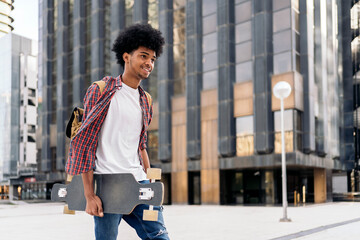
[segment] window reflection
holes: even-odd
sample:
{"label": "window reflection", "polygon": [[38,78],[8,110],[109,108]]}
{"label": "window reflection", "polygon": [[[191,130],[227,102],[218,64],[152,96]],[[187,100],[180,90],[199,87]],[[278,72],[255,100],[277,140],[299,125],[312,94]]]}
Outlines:
{"label": "window reflection", "polygon": [[174,95],[180,95],[184,94],[185,90],[185,75],[186,71],[185,66],[185,8],[186,0],[173,0],[173,20],[174,24],[173,33],[173,43],[174,65]]}
{"label": "window reflection", "polygon": [[129,26],[132,25],[133,19],[133,10],[134,0],[125,0],[125,22],[127,28]]}
{"label": "window reflection", "polygon": [[178,26],[179,25],[183,25],[183,24],[185,21],[185,8],[183,5],[182,7],[176,10],[175,9],[173,14],[174,22],[174,27]]}
{"label": "window reflection", "polygon": [[215,71],[210,71],[203,74],[203,89],[212,89],[217,88],[218,77],[217,70],[213,70]]}
{"label": "window reflection", "polygon": [[173,3],[173,8],[175,9],[183,7],[185,7],[186,1],[187,0],[174,0]]}
{"label": "window reflection", "polygon": [[283,8],[290,7],[291,1],[289,0],[273,0],[273,10],[275,11]]}
{"label": "window reflection", "polygon": [[217,6],[217,0],[207,0],[205,5],[203,1],[202,8],[202,10],[203,16],[207,16],[208,15],[216,12]]}
{"label": "window reflection", "polygon": [[[158,0],[149,0],[148,3],[148,21],[150,25],[156,29],[160,28],[159,27],[158,16]],[[158,69],[157,62],[155,62],[155,65],[153,70],[150,76],[147,81],[148,81],[148,89],[147,89],[151,95],[154,101],[158,100],[157,99],[157,89],[158,91],[157,84],[157,76],[158,78],[157,69]]]}
{"label": "window reflection", "polygon": [[216,69],[217,67],[218,62],[217,57],[217,52],[210,52],[212,53],[204,54],[203,57],[203,68],[204,72],[207,71]]}
{"label": "window reflection", "polygon": [[237,156],[248,156],[253,155],[254,151],[254,138],[253,131],[254,133],[253,124],[253,115],[249,116],[248,116],[236,118],[236,152]]}
{"label": "window reflection", "polygon": [[250,41],[236,45],[236,61],[237,63],[251,60],[252,58],[252,42]]}
{"label": "window reflection", "polygon": [[156,130],[154,131],[148,131],[148,145],[147,152],[148,150],[149,159],[151,163],[152,164],[157,163],[159,162],[158,157],[158,131]]}
{"label": "window reflection", "polygon": [[291,41],[291,37],[292,31],[290,30],[286,30],[288,31],[284,31],[277,33],[276,32],[273,36],[274,40],[274,53],[279,53],[287,50],[291,50],[292,48]]}
{"label": "window reflection", "polygon": [[203,33],[204,35],[209,33],[214,32],[216,31],[217,23],[217,15],[215,14],[213,14],[209,16],[203,18]]}
{"label": "window reflection", "polygon": [[158,24],[158,4],[159,4],[158,0],[149,0],[148,3],[148,15],[149,23],[153,28],[157,29],[159,28]]}
{"label": "window reflection", "polygon": [[[284,131],[292,131],[294,128],[294,124],[293,111],[295,110],[289,109],[284,111]],[[274,116],[275,132],[280,132],[281,130],[281,113],[280,111],[276,111],[275,113],[274,111]]]}
{"label": "window reflection", "polygon": [[236,39],[236,43],[238,43],[246,41],[251,40],[251,21],[249,21],[236,25],[235,29]]}
{"label": "window reflection", "polygon": [[238,23],[250,20],[251,18],[252,11],[251,4],[252,4],[251,1],[248,1],[237,5],[235,9],[235,19],[236,23]]}
{"label": "window reflection", "polygon": [[290,51],[274,55],[274,74],[278,74],[288,72],[292,70],[292,55],[291,51]]}
{"label": "window reflection", "polygon": [[274,13],[273,18],[273,31],[276,32],[287,29],[289,29],[291,28],[290,13],[290,8],[288,8]]}
{"label": "window reflection", "polygon": [[[285,152],[293,152],[294,148],[293,139],[293,131],[285,131],[284,135],[285,139]],[[280,154],[282,150],[281,149],[281,132],[276,132],[275,135],[275,153]]]}
{"label": "window reflection", "polygon": [[248,61],[248,62],[241,63],[236,65],[236,82],[243,82],[251,80],[253,80],[253,70],[252,61]]}
{"label": "window reflection", "polygon": [[217,66],[218,62],[217,59],[218,55],[217,50],[217,34],[216,30],[217,26],[217,16],[216,12],[217,6],[217,0],[209,0],[202,4],[203,10],[203,19],[202,23],[203,33],[203,37],[202,41],[203,49],[202,47],[203,53],[202,57],[203,61],[203,74],[202,85],[203,89],[210,89],[217,88],[218,77]]}
{"label": "window reflection", "polygon": [[215,51],[217,48],[217,33],[216,32],[209,34],[205,36],[204,35],[203,42],[203,51],[206,52]]}
{"label": "window reflection", "polygon": [[180,26],[176,28],[174,28],[173,35],[173,41],[174,45],[182,43],[186,42],[185,41],[185,26],[183,25],[181,26]]}
{"label": "window reflection", "polygon": [[236,155],[239,156],[249,156],[253,155],[254,151],[254,136],[252,135],[238,135],[236,139]]}

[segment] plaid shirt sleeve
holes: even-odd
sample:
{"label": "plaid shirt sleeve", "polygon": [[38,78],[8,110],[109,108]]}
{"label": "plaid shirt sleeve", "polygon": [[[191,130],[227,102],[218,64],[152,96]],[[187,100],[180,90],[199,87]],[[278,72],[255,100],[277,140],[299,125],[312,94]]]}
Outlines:
{"label": "plaid shirt sleeve", "polygon": [[141,132],[139,148],[142,150],[147,148],[147,129],[151,122],[153,113],[153,102],[150,106],[148,100],[145,94],[143,94],[141,100],[142,100],[141,102],[144,113],[144,126]]}
{"label": "plaid shirt sleeve", "polygon": [[[95,165],[95,161],[93,157],[89,157],[94,155],[88,151],[92,151],[91,146],[89,149],[89,141],[91,138],[87,136],[84,138],[82,134],[82,137],[76,136],[72,139],[70,143],[69,156],[66,166],[66,172],[71,175],[76,175],[94,169]],[[100,93],[100,87],[96,84],[92,84],[88,89],[84,98],[84,113],[82,122],[84,123],[93,107],[94,107],[101,94]],[[82,129],[80,127],[79,133]]]}
{"label": "plaid shirt sleeve", "polygon": [[100,89],[98,85],[96,84],[92,84],[88,89],[84,98],[84,111],[83,120],[86,119],[91,110],[95,105],[101,94],[100,93]]}

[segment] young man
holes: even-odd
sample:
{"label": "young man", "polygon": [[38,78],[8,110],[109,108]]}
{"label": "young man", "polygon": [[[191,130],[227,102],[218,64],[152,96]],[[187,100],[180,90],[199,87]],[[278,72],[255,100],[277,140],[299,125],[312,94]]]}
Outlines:
{"label": "young man", "polygon": [[153,29],[149,24],[136,24],[124,30],[116,39],[112,49],[116,54],[117,62],[124,67],[124,73],[116,78],[110,77],[104,77],[105,87],[101,95],[99,85],[95,84],[90,86],[84,99],[84,118],[83,123],[78,133],[71,141],[66,170],[70,175],[82,174],[87,213],[94,216],[96,239],[116,239],[121,218],[134,228],[141,239],[169,239],[164,223],[162,213],[162,207],[153,207],[159,211],[158,222],[142,221],[143,208],[149,209],[147,205],[138,205],[130,215],[112,214],[103,213],[101,199],[94,194],[93,184],[93,174],[132,173],[138,182],[143,183],[149,182],[146,178],[146,169],[150,167],[146,146],[147,130],[152,118],[152,110],[144,90],[139,86],[142,80],[148,78],[154,67],[155,62],[162,52],[164,41],[160,31]]}

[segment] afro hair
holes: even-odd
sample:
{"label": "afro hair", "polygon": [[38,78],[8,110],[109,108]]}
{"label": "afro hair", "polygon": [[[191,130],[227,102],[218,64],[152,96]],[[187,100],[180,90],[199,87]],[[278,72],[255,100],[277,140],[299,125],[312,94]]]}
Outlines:
{"label": "afro hair", "polygon": [[127,28],[122,32],[118,36],[115,41],[113,45],[112,51],[114,51],[116,55],[117,63],[124,67],[125,63],[123,59],[123,55],[125,52],[130,54],[141,46],[148,48],[156,52],[156,57],[160,56],[163,50],[163,45],[165,44],[165,40],[162,36],[160,31],[155,29],[149,24],[136,24]]}

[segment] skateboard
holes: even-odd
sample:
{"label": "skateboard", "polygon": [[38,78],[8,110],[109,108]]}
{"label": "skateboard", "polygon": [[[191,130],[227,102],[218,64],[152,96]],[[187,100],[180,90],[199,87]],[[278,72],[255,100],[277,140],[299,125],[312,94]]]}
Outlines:
{"label": "skateboard", "polygon": [[[153,169],[149,168],[147,176],[151,182],[147,184],[141,184],[137,182],[133,175],[129,173],[113,174],[94,174],[94,192],[102,201],[104,213],[130,214],[137,205],[141,204],[145,204],[149,205],[149,210],[144,210],[143,219],[149,221],[156,221],[158,213],[157,211],[153,210],[153,205],[158,206],[162,205],[164,196],[164,188],[163,183],[154,181],[161,178],[161,169]],[[85,211],[86,205],[86,200],[84,196],[84,189],[81,175],[73,176],[69,184],[54,184],[51,193],[51,200],[58,202],[66,202],[67,204],[63,212],[73,214],[71,211],[75,210],[80,211]]]}

